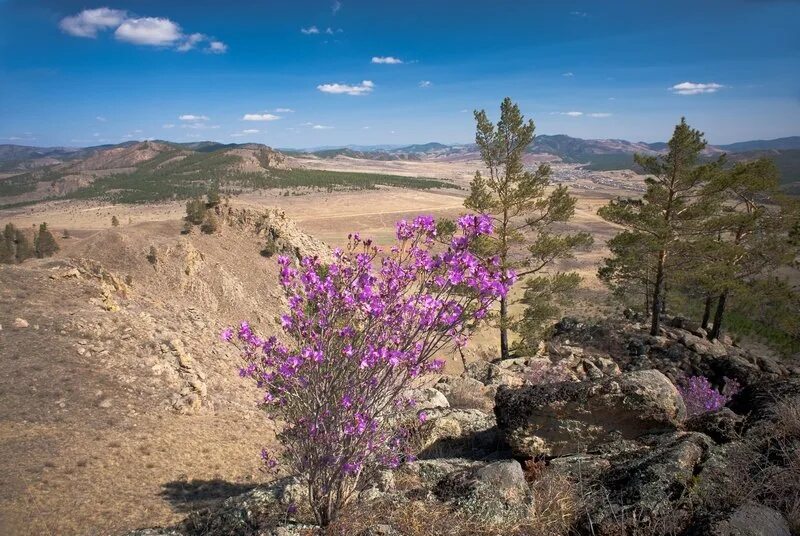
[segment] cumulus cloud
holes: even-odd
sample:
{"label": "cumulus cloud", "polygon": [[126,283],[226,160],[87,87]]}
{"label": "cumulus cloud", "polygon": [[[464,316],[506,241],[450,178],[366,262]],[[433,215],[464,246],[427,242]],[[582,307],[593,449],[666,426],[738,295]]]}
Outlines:
{"label": "cumulus cloud", "polygon": [[205,51],[216,54],[222,54],[226,52],[228,48],[226,44],[220,41],[214,40],[210,42],[208,47]]}
{"label": "cumulus cloud", "polygon": [[209,117],[204,115],[185,114],[179,116],[179,119],[183,121],[205,121],[209,120]]}
{"label": "cumulus cloud", "polygon": [[183,37],[180,27],[175,23],[169,19],[156,17],[144,17],[138,18],[127,19],[115,30],[115,36],[118,40],[135,44],[157,46],[166,46],[174,44]]}
{"label": "cumulus cloud", "polygon": [[127,12],[123,10],[119,10],[103,7],[101,8],[84,10],[76,15],[65,17],[60,21],[59,26],[64,32],[74,36],[80,37],[95,38],[99,30],[105,30],[119,26],[127,16]]}
{"label": "cumulus cloud", "polygon": [[323,130],[332,129],[335,127],[318,124],[316,124],[311,127],[311,128],[317,130]]}
{"label": "cumulus cloud", "polygon": [[574,73],[570,72],[565,72],[561,74],[563,75],[561,76],[568,77],[574,77]]}
{"label": "cumulus cloud", "polygon": [[432,82],[428,80],[423,80],[418,83],[420,88],[427,88],[431,86],[432,84]]}
{"label": "cumulus cloud", "polygon": [[268,113],[259,114],[245,114],[242,118],[242,120],[247,121],[272,121],[280,119],[280,116]]}
{"label": "cumulus cloud", "polygon": [[696,83],[687,81],[675,85],[668,89],[677,94],[684,95],[692,95],[708,93],[714,93],[726,86],[716,83]]}
{"label": "cumulus cloud", "polygon": [[377,64],[402,64],[403,62],[401,59],[390,56],[381,57],[377,56],[373,56],[370,63]]}
{"label": "cumulus cloud", "polygon": [[59,23],[60,28],[67,34],[79,37],[96,38],[98,32],[113,29],[115,38],[120,41],[138,45],[173,48],[178,51],[185,52],[193,49],[201,43],[208,42],[205,51],[219,54],[227,51],[227,44],[201,33],[184,33],[180,25],[170,19],[161,17],[140,17],[130,16],[127,11],[105,8],[85,10],[75,15],[63,18]]}
{"label": "cumulus cloud", "polygon": [[320,30],[315,26],[311,26],[307,28],[302,28],[300,29],[301,33],[305,34],[306,35],[312,35],[319,34]]}
{"label": "cumulus cloud", "polygon": [[359,96],[367,94],[373,91],[374,87],[374,83],[369,80],[363,80],[360,84],[352,85],[335,83],[318,85],[317,88],[321,92],[333,94],[345,94],[355,96]]}

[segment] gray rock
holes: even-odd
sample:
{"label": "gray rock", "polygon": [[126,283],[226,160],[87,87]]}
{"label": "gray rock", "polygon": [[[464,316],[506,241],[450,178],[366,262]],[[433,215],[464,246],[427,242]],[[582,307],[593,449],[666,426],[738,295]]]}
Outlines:
{"label": "gray rock", "polygon": [[513,451],[519,456],[532,457],[541,455],[558,456],[585,452],[598,444],[617,437],[631,439],[653,432],[674,430],[684,422],[686,415],[685,406],[676,388],[662,373],[654,370],[627,373],[597,382],[588,381],[526,386],[515,388],[501,387],[497,392],[495,412],[499,429]]}
{"label": "gray rock", "polygon": [[690,418],[686,422],[686,429],[706,434],[718,443],[725,443],[737,439],[743,427],[744,418],[736,414],[728,408],[722,408],[716,412],[703,413]]}
{"label": "gray rock", "polygon": [[418,389],[412,389],[405,393],[405,397],[415,400],[414,410],[419,411],[436,409],[449,408],[450,405],[445,395],[438,390],[430,387]]}
{"label": "gray rock", "polygon": [[447,457],[484,456],[498,449],[503,444],[498,433],[494,416],[488,415],[479,410],[463,409],[436,409],[426,411],[427,419],[418,429],[417,441],[420,451],[419,458]]}
{"label": "gray rock", "polygon": [[785,518],[778,512],[768,507],[753,503],[747,503],[737,509],[726,519],[715,524],[709,533],[712,536],[791,536],[791,531]]}

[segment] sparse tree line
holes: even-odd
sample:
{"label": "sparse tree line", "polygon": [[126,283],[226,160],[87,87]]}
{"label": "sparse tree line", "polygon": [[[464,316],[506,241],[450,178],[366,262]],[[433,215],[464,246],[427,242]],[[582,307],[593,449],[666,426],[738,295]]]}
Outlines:
{"label": "sparse tree line", "polygon": [[[619,295],[630,297],[639,296],[641,307],[650,313],[650,334],[658,335],[663,313],[667,311],[668,298],[686,302],[696,301],[702,304],[701,326],[712,340],[720,336],[731,297],[752,298],[775,271],[794,262],[798,252],[797,240],[798,204],[780,193],[778,172],[771,161],[763,159],[727,166],[724,155],[711,163],[699,163],[706,144],[702,133],[692,128],[682,119],[675,129],[664,156],[636,156],[636,161],[648,174],[646,192],[641,200],[616,199],[600,209],[599,216],[625,228],[607,243],[612,255],[605,259],[597,274]],[[778,279],[769,283],[786,287],[786,298],[792,299],[793,291],[786,281]]]}
{"label": "sparse tree line", "polygon": [[[796,288],[783,279],[771,277],[774,271],[795,261],[800,245],[800,214],[797,203],[781,194],[777,169],[768,158],[728,166],[724,156],[710,162],[700,160],[706,144],[702,133],[692,128],[682,119],[675,129],[665,155],[635,155],[636,162],[647,173],[647,189],[642,199],[614,199],[597,212],[604,219],[624,228],[606,244],[610,251],[597,274],[616,294],[649,314],[651,334],[658,334],[669,297],[682,307],[669,310],[683,313],[697,309],[692,302],[702,303],[702,325],[711,340],[719,336],[732,298],[736,296],[743,306],[762,298],[760,318],[779,322],[794,340],[800,333],[800,302]],[[582,280],[578,273],[557,270],[556,263],[592,246],[592,236],[586,232],[566,233],[558,229],[574,215],[576,201],[564,186],[551,186],[549,165],[541,164],[534,172],[526,169],[522,158],[534,137],[534,123],[524,119],[517,105],[507,98],[502,102],[499,122],[492,124],[484,111],[476,111],[476,142],[488,172],[475,175],[464,207],[492,218],[496,233],[482,238],[474,246],[484,257],[497,256],[503,269],[515,271],[523,286],[521,299],[510,294],[501,298],[495,324],[499,330],[501,357],[508,357],[513,350],[529,350],[540,341]],[[512,314],[510,307],[516,299],[523,306],[521,314]],[[508,332],[516,331],[519,340],[511,344]],[[769,290],[770,301],[762,300]]]}
{"label": "sparse tree line", "polygon": [[[12,264],[21,263],[30,258],[42,258],[51,256],[60,249],[56,239],[48,228],[46,223],[41,224],[30,233],[16,227],[11,223],[7,223],[0,235],[0,263]],[[69,238],[66,230],[64,238]]]}
{"label": "sparse tree line", "polygon": [[190,233],[194,227],[199,225],[202,232],[208,234],[213,234],[217,232],[219,228],[219,221],[214,210],[221,202],[219,183],[215,181],[211,183],[207,192],[205,201],[199,197],[195,197],[189,200],[186,205],[186,213],[183,233],[186,234]]}

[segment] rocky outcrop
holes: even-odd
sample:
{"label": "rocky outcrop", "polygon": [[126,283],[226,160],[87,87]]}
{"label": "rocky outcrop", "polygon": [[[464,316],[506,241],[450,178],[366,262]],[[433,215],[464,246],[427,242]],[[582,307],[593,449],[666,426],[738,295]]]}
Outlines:
{"label": "rocky outcrop", "polygon": [[517,455],[525,457],[566,455],[584,452],[614,437],[632,439],[653,432],[675,430],[685,419],[686,411],[679,393],[664,375],[657,371],[640,371],[597,382],[567,382],[526,386],[515,388],[501,387],[497,394],[495,411],[499,428],[508,443]]}

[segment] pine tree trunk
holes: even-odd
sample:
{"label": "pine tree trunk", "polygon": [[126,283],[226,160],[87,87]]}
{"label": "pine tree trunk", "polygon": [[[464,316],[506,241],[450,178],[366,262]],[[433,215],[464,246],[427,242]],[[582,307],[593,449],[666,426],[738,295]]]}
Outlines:
{"label": "pine tree trunk", "polygon": [[651,325],[650,335],[654,336],[658,335],[662,305],[664,286],[664,267],[666,256],[666,250],[660,250],[659,255],[654,287],[652,308]]}
{"label": "pine tree trunk", "polygon": [[709,292],[706,296],[705,301],[704,311],[701,323],[701,328],[707,331],[711,313],[711,309],[713,304],[713,297]]}
{"label": "pine tree trunk", "polygon": [[502,297],[500,301],[500,350],[502,359],[507,359],[509,356],[508,340],[507,321],[508,312],[507,311],[507,297]]}
{"label": "pine tree trunk", "polygon": [[720,295],[718,301],[714,319],[714,324],[711,332],[708,338],[713,341],[718,338],[721,332],[721,328],[728,294],[728,290],[726,288]]}

